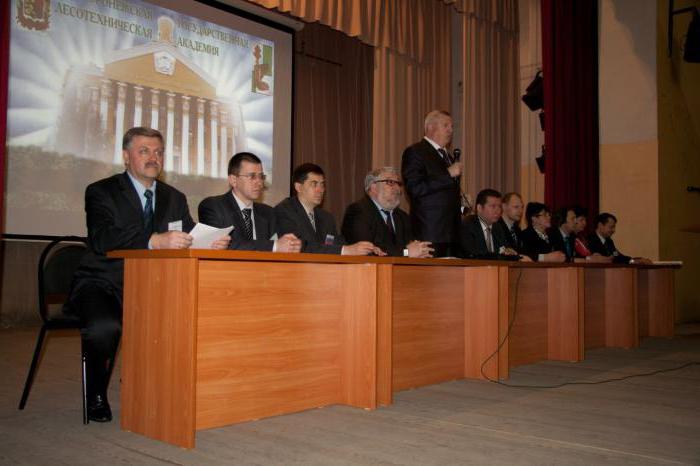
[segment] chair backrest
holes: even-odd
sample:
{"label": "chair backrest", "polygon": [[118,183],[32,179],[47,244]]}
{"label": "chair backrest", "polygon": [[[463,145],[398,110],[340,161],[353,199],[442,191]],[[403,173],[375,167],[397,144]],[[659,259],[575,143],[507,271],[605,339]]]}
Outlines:
{"label": "chair backrest", "polygon": [[48,318],[48,306],[52,304],[62,304],[67,300],[71,285],[73,276],[83,257],[88,251],[85,238],[74,236],[64,236],[54,240],[46,246],[40,257],[38,267],[38,277],[39,311],[42,319],[45,323]]}

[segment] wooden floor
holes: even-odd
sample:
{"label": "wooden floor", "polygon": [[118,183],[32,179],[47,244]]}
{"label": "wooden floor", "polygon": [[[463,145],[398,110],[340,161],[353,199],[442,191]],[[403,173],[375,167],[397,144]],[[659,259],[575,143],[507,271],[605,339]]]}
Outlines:
{"label": "wooden floor", "polygon": [[[372,411],[336,406],[198,432],[196,450],[188,451],[119,430],[119,373],[117,368],[109,394],[116,417],[113,423],[82,425],[80,411],[79,341],[75,332],[50,338],[26,410],[16,410],[36,335],[36,329],[0,330],[0,464],[107,465],[119,464],[190,465],[229,464],[274,465],[399,464],[403,465],[500,464],[608,465],[687,464],[700,465],[700,365],[662,374],[597,385],[571,385],[557,389],[512,388],[481,381],[462,380],[396,393],[393,406]],[[685,335],[670,339],[647,339],[635,350],[610,349],[589,351],[582,363],[545,362],[512,369],[510,384],[548,385],[566,382],[595,381],[675,367],[691,361],[700,361],[700,328],[689,326],[680,329]]]}

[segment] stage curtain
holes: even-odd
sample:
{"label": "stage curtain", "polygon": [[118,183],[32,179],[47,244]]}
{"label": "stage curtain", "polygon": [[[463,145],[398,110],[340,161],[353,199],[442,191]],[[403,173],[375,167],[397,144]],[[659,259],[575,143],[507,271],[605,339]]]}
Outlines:
{"label": "stage curtain", "polygon": [[373,48],[322,24],[312,23],[295,35],[296,56],[294,78],[294,100],[293,165],[312,162],[321,166],[326,174],[327,188],[324,207],[333,213],[339,226],[346,206],[363,195],[363,179],[371,167],[372,84]]}
{"label": "stage curtain", "polygon": [[452,3],[460,17],[462,36],[461,74],[459,78],[463,85],[463,97],[459,103],[463,123],[462,140],[453,142],[456,147],[461,147],[464,161],[463,190],[473,196],[483,188],[492,188],[505,191],[520,191],[520,123],[519,78],[519,21],[517,0],[460,0]]}
{"label": "stage curtain", "polygon": [[9,73],[9,26],[10,2],[3,2],[0,8],[0,22],[3,26],[0,35],[0,121],[0,224],[0,232],[4,232],[4,184],[6,168],[6,140],[7,118],[8,79]]}
{"label": "stage curtain", "polygon": [[598,22],[597,1],[581,2],[550,0],[542,0],[542,29],[546,157],[545,180],[545,201],[550,208],[555,209],[572,204],[579,204],[588,208],[591,217],[598,211],[599,181],[598,64]]}
{"label": "stage curtain", "polygon": [[307,22],[319,22],[375,47],[386,47],[399,53],[421,61],[423,57],[425,40],[431,37],[424,30],[423,14],[426,9],[439,8],[435,3],[440,0],[346,0],[248,0],[264,7],[288,13]]}
{"label": "stage curtain", "polygon": [[391,166],[400,167],[402,151],[409,145],[419,140],[424,134],[424,117],[430,110],[439,109],[450,111],[451,105],[451,7],[434,0],[416,0],[415,11],[421,16],[423,24],[421,28],[426,38],[421,59],[404,54],[398,50],[385,46],[376,46],[375,51],[372,157],[374,167]]}

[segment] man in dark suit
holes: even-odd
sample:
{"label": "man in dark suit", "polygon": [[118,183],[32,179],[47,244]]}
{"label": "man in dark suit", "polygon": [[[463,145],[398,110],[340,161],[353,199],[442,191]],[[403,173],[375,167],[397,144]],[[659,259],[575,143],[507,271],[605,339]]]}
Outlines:
{"label": "man in dark suit", "polygon": [[263,194],[265,177],[261,160],[255,155],[249,152],[241,152],[232,157],[228,165],[228,179],[230,190],[222,195],[209,197],[203,200],[199,205],[198,212],[200,222],[214,227],[223,228],[233,225],[229,249],[283,252],[295,253],[301,251],[301,242],[292,232],[277,239],[271,239],[276,233],[276,221],[273,207],[256,202]]}
{"label": "man in dark suit", "polygon": [[563,252],[554,250],[546,231],[551,227],[551,213],[547,206],[538,202],[528,202],[526,209],[526,219],[528,226],[522,233],[521,237],[523,245],[522,248],[522,253],[530,257],[533,261],[546,262],[565,262],[566,256]]}
{"label": "man in dark suit", "polygon": [[492,189],[484,189],[477,194],[476,201],[476,215],[467,216],[462,223],[460,231],[460,240],[463,257],[467,258],[496,260],[498,259],[517,260],[521,258],[516,251],[508,247],[506,243],[506,231],[498,225],[502,210],[501,203],[501,193]]}
{"label": "man in dark suit", "polygon": [[360,200],[347,207],[342,224],[342,232],[347,241],[353,242],[362,241],[369,241],[391,256],[403,256],[423,258],[431,256],[432,249],[429,242],[414,241],[409,216],[399,206],[402,193],[401,184],[396,168],[390,167],[385,167],[371,172],[365,177],[365,190],[367,195]]}
{"label": "man in dark suit", "polygon": [[508,192],[502,198],[502,215],[498,222],[499,227],[505,232],[506,245],[517,252],[521,252],[522,246],[520,223],[523,215],[524,205],[520,194],[513,192]]}
{"label": "man in dark suit", "polygon": [[294,170],[292,179],[296,196],[285,199],[275,207],[275,213],[277,220],[277,232],[280,237],[292,232],[296,237],[302,240],[302,251],[310,253],[340,254],[347,255],[366,255],[370,254],[385,255],[385,253],[368,241],[362,241],[347,245],[345,238],[338,234],[333,216],[320,207],[325,193],[325,175],[322,169],[318,165],[307,163],[301,165]]}
{"label": "man in dark suit", "polygon": [[617,218],[613,215],[609,213],[601,213],[596,218],[596,230],[588,238],[588,248],[593,255],[597,253],[606,257],[611,257],[614,263],[638,263],[649,264],[653,262],[648,259],[643,257],[632,257],[622,254],[615,246],[612,236],[616,231]]}
{"label": "man in dark suit", "polygon": [[411,216],[414,234],[422,240],[431,242],[435,250],[434,256],[439,257],[454,255],[458,249],[458,236],[461,217],[461,204],[459,178],[462,172],[462,166],[458,161],[454,161],[445,148],[450,143],[452,136],[452,119],[448,112],[435,110],[429,113],[425,119],[425,136],[421,141],[410,146],[402,154],[402,173],[411,207]]}
{"label": "man in dark suit", "polygon": [[575,250],[576,230],[577,225],[576,214],[573,207],[564,207],[557,212],[555,226],[548,231],[549,240],[553,250],[564,252],[567,262],[573,261],[576,254]]}
{"label": "man in dark suit", "polygon": [[[87,407],[89,419],[98,422],[110,421],[112,416],[106,394],[110,373],[121,335],[123,274],[123,260],[107,258],[106,252],[121,249],[182,249],[191,246],[192,238],[187,232],[194,227],[185,196],[180,192],[157,179],[163,166],[163,137],[157,130],[138,127],[128,130],[123,139],[123,156],[126,172],[95,182],[87,187],[85,195],[89,250],[75,274],[72,288],[65,311],[79,317],[82,323],[81,336],[86,361]],[[225,236],[214,243],[212,247],[222,249],[228,246],[229,237]]]}

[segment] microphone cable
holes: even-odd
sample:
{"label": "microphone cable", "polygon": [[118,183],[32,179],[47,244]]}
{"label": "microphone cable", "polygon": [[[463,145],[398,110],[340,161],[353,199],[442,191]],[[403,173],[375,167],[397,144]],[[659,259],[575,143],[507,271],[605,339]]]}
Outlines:
{"label": "microphone cable", "polygon": [[504,382],[498,379],[493,379],[487,376],[484,371],[485,365],[495,356],[500,353],[501,349],[509,337],[517,314],[518,306],[518,294],[519,286],[522,275],[522,268],[518,268],[518,275],[516,279],[514,294],[514,304],[513,315],[509,322],[506,333],[496,348],[481,364],[480,369],[482,377],[490,382],[500,385],[512,388],[539,389],[555,389],[573,385],[597,385],[621,381],[634,378],[650,376],[658,374],[680,370],[691,366],[700,365],[700,361],[691,361],[675,367],[665,369],[661,369],[644,373],[634,374],[597,381],[579,382],[564,382],[559,384],[545,385],[523,384],[515,384]]}

